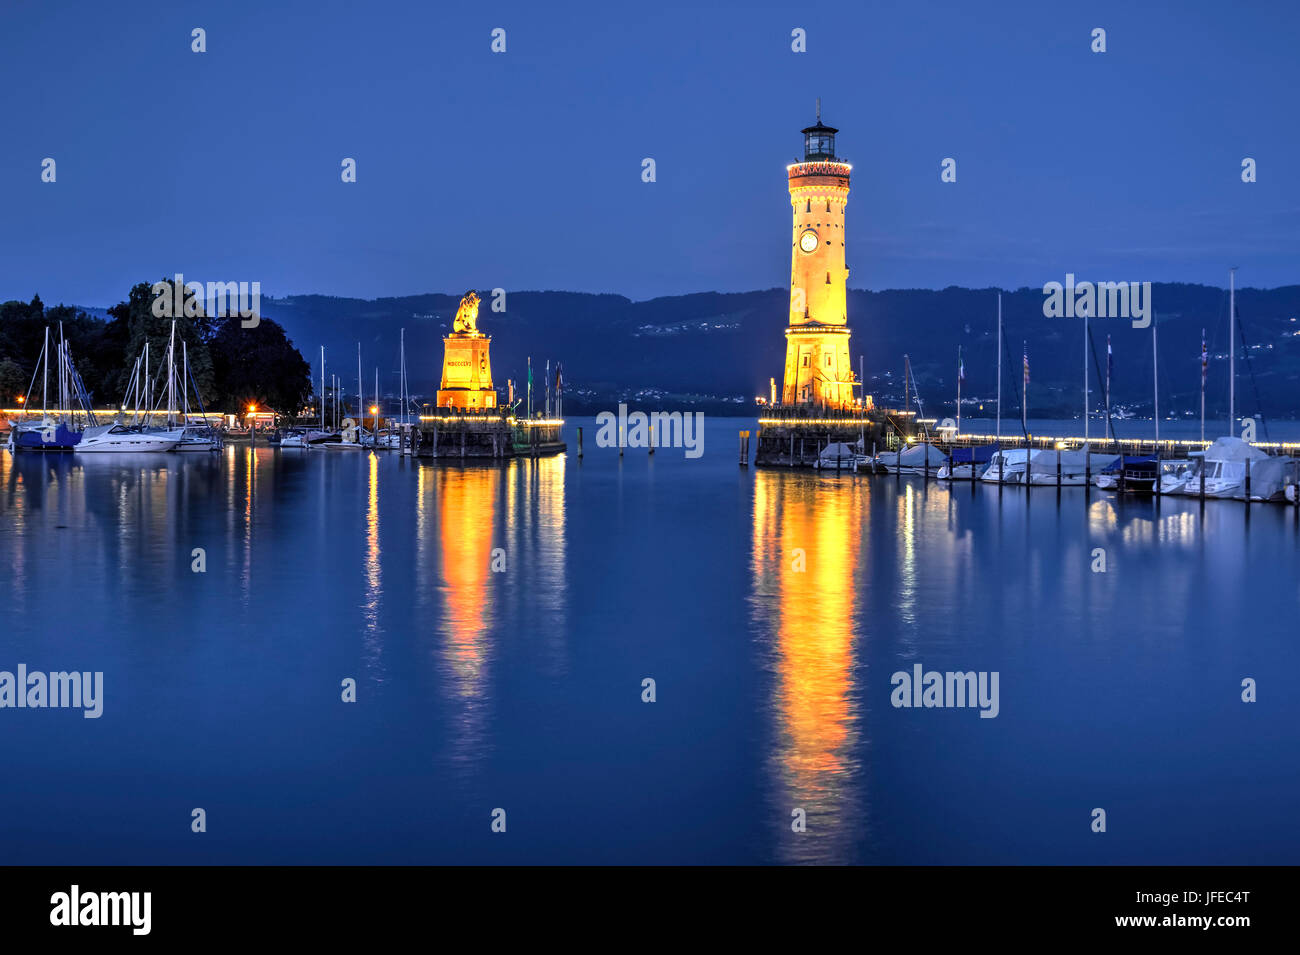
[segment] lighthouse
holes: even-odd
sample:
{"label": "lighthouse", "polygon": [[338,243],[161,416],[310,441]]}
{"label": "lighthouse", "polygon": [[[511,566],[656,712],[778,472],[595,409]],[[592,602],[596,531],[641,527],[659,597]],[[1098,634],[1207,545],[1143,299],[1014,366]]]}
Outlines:
{"label": "lighthouse", "polygon": [[788,166],[788,186],[793,215],[791,239],[791,286],[782,405],[844,410],[854,406],[854,376],[849,355],[850,332],[847,326],[846,207],[850,184],[851,166],[835,157],[835,136],[838,130],[822,123],[818,104],[816,124],[802,130],[804,141],[804,160]]}

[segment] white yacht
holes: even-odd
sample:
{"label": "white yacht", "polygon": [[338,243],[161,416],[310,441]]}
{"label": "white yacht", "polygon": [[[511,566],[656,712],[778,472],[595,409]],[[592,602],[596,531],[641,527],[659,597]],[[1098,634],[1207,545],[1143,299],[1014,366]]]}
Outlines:
{"label": "white yacht", "polygon": [[857,454],[853,445],[845,443],[830,443],[819,454],[817,460],[813,463],[813,467],[820,470],[843,471],[856,471]]}
{"label": "white yacht", "polygon": [[1088,474],[1099,474],[1118,460],[1119,455],[1090,453],[1086,444],[1082,450],[1038,450],[1030,456],[1029,473],[1031,486],[1057,486],[1059,461],[1059,485],[1064,486],[1081,486],[1087,483]]}
{"label": "white yacht", "polygon": [[180,434],[180,441],[174,450],[180,452],[217,451],[221,449],[221,440],[214,430],[208,426],[189,426],[178,429]]}
{"label": "white yacht", "polygon": [[180,444],[181,438],[176,431],[149,432],[119,424],[110,424],[88,427],[83,433],[81,441],[75,447],[76,453],[133,452],[163,452],[172,450]]}
{"label": "white yacht", "polygon": [[1204,474],[1204,493],[1207,498],[1244,498],[1247,461],[1250,467],[1250,498],[1259,501],[1283,500],[1287,483],[1296,481],[1297,462],[1292,458],[1270,456],[1239,438],[1229,436],[1218,438],[1202,452],[1191,452],[1189,457],[1201,459],[1188,472],[1176,493],[1199,497],[1201,493],[1201,475]]}
{"label": "white yacht", "polygon": [[994,453],[980,478],[981,481],[992,483],[1020,484],[1024,483],[1031,452],[1025,449],[1004,449]]}

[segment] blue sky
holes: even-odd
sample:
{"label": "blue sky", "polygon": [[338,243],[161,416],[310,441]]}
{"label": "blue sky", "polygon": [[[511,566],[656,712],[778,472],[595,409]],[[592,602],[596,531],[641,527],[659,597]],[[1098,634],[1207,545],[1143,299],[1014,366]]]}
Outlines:
{"label": "blue sky", "polygon": [[[1300,65],[1294,51],[1300,7],[1293,3],[1032,3],[906,2],[827,4],[307,2],[57,3],[5,0],[0,18],[0,297],[105,305],[122,299],[131,283],[181,271],[197,281],[261,281],[264,294],[318,293],[370,297],[484,288],[608,291],[639,298],[706,290],[734,291],[787,285],[789,209],[784,180],[818,96],[853,169],[847,247],[852,288],[1040,285],[1074,271],[1081,279],[1226,283],[1227,266],[1238,265],[1241,285],[1273,286],[1300,282],[1300,124],[1296,123]],[[340,182],[342,158],[358,160],[358,183]],[[208,53],[190,52],[191,28],[206,29]],[[958,182],[940,182],[940,160],[956,158]],[[1090,52],[1092,28],[1107,30],[1107,53]],[[42,158],[57,160],[57,183],[40,182]],[[1241,183],[1240,162],[1257,160],[1258,182]],[[793,28],[806,29],[808,53],[791,52]],[[641,182],[642,158],[656,159],[657,182]],[[506,29],[506,53],[489,50],[494,27]]]}

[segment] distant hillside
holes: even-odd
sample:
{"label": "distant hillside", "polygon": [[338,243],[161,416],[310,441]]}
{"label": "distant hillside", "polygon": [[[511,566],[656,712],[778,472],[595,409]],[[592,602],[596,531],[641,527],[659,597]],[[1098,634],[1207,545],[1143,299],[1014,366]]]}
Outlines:
{"label": "distant hillside", "polygon": [[[574,413],[609,407],[621,397],[659,406],[691,405],[717,411],[751,409],[753,396],[768,393],[768,378],[782,373],[788,291],[774,289],[740,293],[701,293],[634,302],[622,296],[558,292],[509,292],[504,313],[492,313],[488,294],[480,311],[480,328],[492,336],[493,372],[502,389],[507,376],[523,382],[526,358],[531,354],[538,388],[547,358],[565,363],[567,410]],[[926,413],[940,418],[953,414],[957,347],[962,346],[967,371],[963,398],[993,400],[996,393],[996,291],[955,288],[940,290],[849,291],[849,314],[854,362],[863,355],[869,392],[880,404],[900,404],[903,354],[909,354]],[[329,369],[355,382],[357,341],[362,343],[363,378],[368,392],[378,365],[384,389],[396,389],[399,329],[406,328],[408,367],[415,391],[435,390],[441,362],[441,336],[448,331],[460,294],[429,294],[369,301],[318,296],[263,297],[263,313],[283,325],[304,355],[315,366],[323,343]],[[1218,414],[1227,404],[1227,292],[1202,285],[1156,284],[1152,292],[1159,323],[1161,411],[1198,408],[1201,329],[1205,327],[1211,355],[1206,411]],[[1040,288],[1004,292],[1004,407],[1018,413],[1022,341],[1026,343],[1031,367],[1030,406],[1032,416],[1078,413],[1084,357],[1080,320],[1044,318]],[[1236,299],[1251,361],[1238,360],[1238,405],[1246,412],[1294,418],[1300,404],[1300,285],[1267,290],[1239,289]],[[1103,374],[1107,334],[1115,350],[1111,401],[1150,414],[1152,390],[1151,329],[1134,329],[1126,319],[1095,319],[1091,324]],[[1094,373],[1093,387],[1099,401],[1101,390]]]}

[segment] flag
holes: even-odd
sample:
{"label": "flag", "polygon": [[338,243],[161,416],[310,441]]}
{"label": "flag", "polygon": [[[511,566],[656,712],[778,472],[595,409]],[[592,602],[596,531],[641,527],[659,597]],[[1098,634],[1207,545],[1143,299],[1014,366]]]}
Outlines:
{"label": "flag", "polygon": [[1205,332],[1203,327],[1202,334],[1201,361],[1201,382],[1203,388],[1206,382],[1208,363],[1208,356]]}
{"label": "flag", "polygon": [[960,345],[959,348],[959,357],[958,380],[964,382],[965,378],[964,367],[964,362],[962,358]]}
{"label": "flag", "polygon": [[1108,334],[1107,339],[1107,379],[1111,377],[1113,370],[1113,357],[1110,337]]}
{"label": "flag", "polygon": [[561,395],[563,386],[562,367],[558,362],[556,367],[555,388],[555,393],[558,398]]}
{"label": "flag", "polygon": [[1030,381],[1030,374],[1029,363],[1027,355],[1027,348],[1023,353],[1023,370],[1024,382],[1027,387]]}

